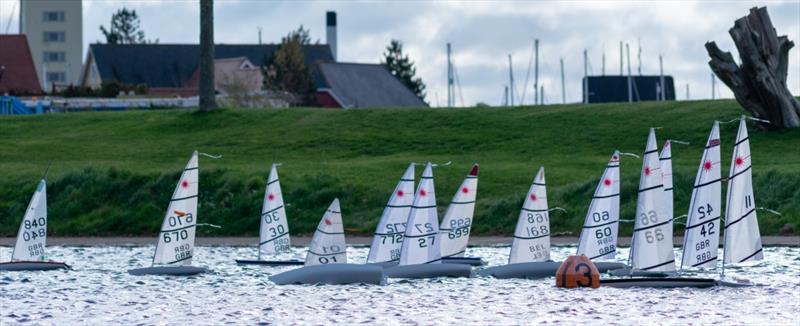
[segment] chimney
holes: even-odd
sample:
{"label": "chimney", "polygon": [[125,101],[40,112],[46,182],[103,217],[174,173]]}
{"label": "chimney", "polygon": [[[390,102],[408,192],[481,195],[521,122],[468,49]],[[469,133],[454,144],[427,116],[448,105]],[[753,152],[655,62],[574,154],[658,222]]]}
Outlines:
{"label": "chimney", "polygon": [[336,11],[328,11],[326,14],[326,35],[327,43],[331,50],[334,61],[337,61],[337,32]]}

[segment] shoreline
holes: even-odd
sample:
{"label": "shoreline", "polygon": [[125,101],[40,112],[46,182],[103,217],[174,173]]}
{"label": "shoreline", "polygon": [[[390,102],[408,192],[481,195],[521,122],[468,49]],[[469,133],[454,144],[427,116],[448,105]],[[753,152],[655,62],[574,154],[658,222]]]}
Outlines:
{"label": "shoreline", "polygon": [[[48,237],[47,242],[48,246],[66,246],[89,247],[112,246],[142,246],[155,245],[156,237]],[[255,246],[257,242],[257,237],[198,237],[195,242],[199,246]],[[470,236],[469,246],[510,246],[513,237],[507,236]],[[767,246],[787,246],[796,247],[800,246],[800,236],[762,236],[762,245]],[[577,245],[579,238],[572,236],[559,236],[551,238],[551,245],[561,246]],[[347,236],[347,245],[362,246],[369,246],[373,237],[361,236]],[[302,235],[300,236],[292,236],[291,240],[292,246],[307,246],[311,240],[311,236]],[[16,237],[0,237],[0,246],[9,247],[15,245]],[[629,247],[631,237],[620,237],[618,243],[619,247]],[[674,237],[673,242],[677,248],[683,243],[683,237]]]}

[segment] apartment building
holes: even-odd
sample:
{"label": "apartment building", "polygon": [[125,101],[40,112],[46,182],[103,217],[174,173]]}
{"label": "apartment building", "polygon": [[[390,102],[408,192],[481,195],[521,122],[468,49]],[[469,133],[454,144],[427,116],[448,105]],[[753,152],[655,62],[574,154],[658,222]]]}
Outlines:
{"label": "apartment building", "polygon": [[26,35],[41,86],[46,91],[52,90],[54,86],[73,84],[77,84],[79,80],[83,58],[82,51],[82,7],[81,0],[20,0],[20,33]]}

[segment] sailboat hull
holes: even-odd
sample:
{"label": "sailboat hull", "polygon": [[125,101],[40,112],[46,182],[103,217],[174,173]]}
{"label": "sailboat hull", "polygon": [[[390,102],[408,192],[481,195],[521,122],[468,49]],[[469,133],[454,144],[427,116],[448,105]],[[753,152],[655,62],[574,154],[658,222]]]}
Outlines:
{"label": "sailboat hull", "polygon": [[153,266],[155,267],[150,267],[134,269],[128,271],[129,274],[138,276],[143,275],[163,275],[184,276],[188,276],[200,274],[208,272],[208,269],[202,267],[188,266]]}
{"label": "sailboat hull", "polygon": [[512,278],[535,279],[555,276],[556,272],[561,264],[561,262],[555,262],[549,261],[547,262],[539,262],[519,263],[490,267],[479,271],[478,274],[482,276],[489,277],[489,276],[502,279]]}
{"label": "sailboat hull", "polygon": [[461,264],[473,266],[481,266],[486,264],[480,257],[442,257],[442,263],[455,264]]}
{"label": "sailboat hull", "polygon": [[[482,276],[489,277],[489,276],[502,279],[511,278],[536,279],[548,277],[554,277],[562,262],[546,261],[548,262],[541,262],[519,263],[490,267],[479,271],[478,274]],[[611,262],[596,262],[595,265],[599,272],[602,273],[609,271],[626,267],[626,264]]]}
{"label": "sailboat hull", "polygon": [[620,288],[709,288],[717,285],[717,281],[713,279],[701,278],[685,278],[675,277],[671,278],[651,277],[643,277],[639,278],[607,279],[600,281],[600,286]]}
{"label": "sailboat hull", "polygon": [[9,271],[41,271],[63,269],[71,269],[70,266],[62,262],[50,262],[28,261],[16,261],[12,262],[8,262],[0,263],[0,270]]}
{"label": "sailboat hull", "polygon": [[470,265],[445,263],[438,264],[426,264],[400,265],[384,268],[384,274],[390,278],[403,278],[414,279],[425,278],[448,277],[471,277],[472,271]]}
{"label": "sailboat hull", "polygon": [[334,285],[345,284],[375,284],[380,285],[385,284],[385,279],[383,270],[380,266],[372,265],[348,264],[327,264],[319,265],[307,266],[268,277],[270,280],[279,285],[298,284],[330,284]]}
{"label": "sailboat hull", "polygon": [[279,261],[252,260],[236,259],[237,265],[250,265],[273,266],[291,266],[304,265],[304,261],[297,260]]}

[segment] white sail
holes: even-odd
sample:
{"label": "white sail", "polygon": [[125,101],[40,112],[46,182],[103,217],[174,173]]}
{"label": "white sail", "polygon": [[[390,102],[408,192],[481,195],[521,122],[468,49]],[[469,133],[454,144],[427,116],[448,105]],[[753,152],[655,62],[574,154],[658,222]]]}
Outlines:
{"label": "white sail", "polygon": [[259,260],[264,255],[273,255],[279,253],[290,251],[290,238],[286,213],[277,171],[277,164],[272,164],[266,187],[262,208],[261,215],[259,239]]}
{"label": "white sail", "polygon": [[660,164],[654,128],[650,128],[646,148],[643,158],[643,165],[640,177],[636,215],[630,255],[632,269],[648,271],[669,272],[675,270],[675,261],[672,237],[668,232],[671,228],[672,219],[665,214],[664,205],[665,194],[663,184],[663,176]]}
{"label": "white sail", "polygon": [[762,260],[763,256],[761,239],[758,224],[752,185],[752,166],[748,135],[745,120],[741,119],[734,149],[728,183],[726,204],[724,262],[726,264]]}
{"label": "white sail", "polygon": [[441,263],[441,254],[439,244],[436,240],[438,232],[438,220],[432,168],[431,162],[427,164],[421,177],[407,221],[407,226],[404,234],[404,238],[401,249],[400,265],[409,265],[416,264],[437,263]]}
{"label": "white sail", "polygon": [[707,141],[694,184],[688,214],[684,238],[681,268],[688,267],[715,267],[719,245],[719,221],[721,214],[721,165],[719,127],[718,122],[715,121]]}
{"label": "white sail", "polygon": [[158,242],[153,259],[153,265],[160,264],[169,264],[180,263],[186,265],[190,264],[193,254],[197,217],[197,208],[199,180],[198,154],[195,150],[183,171],[172,196],[162,224]]}
{"label": "white sail", "polygon": [[346,245],[339,201],[338,198],[333,200],[320,222],[315,232],[306,257],[305,266],[325,264],[343,264],[347,262],[346,253]]}
{"label": "white sail", "polygon": [[463,257],[468,244],[469,235],[474,215],[474,211],[476,199],[478,182],[478,171],[479,167],[476,163],[465,178],[453,197],[439,228],[439,241],[442,257]]}
{"label": "white sail", "polygon": [[29,203],[18,232],[16,244],[12,253],[11,261],[46,261],[45,251],[47,230],[46,231],[47,217],[46,184],[45,180],[41,180]]}
{"label": "white sail", "polygon": [[[674,244],[672,239],[674,239],[674,204],[673,181],[672,156],[671,151],[671,140],[666,140],[659,156],[664,191],[663,202],[663,209],[665,220],[669,220],[670,222],[664,225],[662,229],[665,237],[670,238],[670,250],[673,251],[673,261],[674,259]],[[672,264],[673,268],[669,271],[675,271],[674,264]]]}
{"label": "white sail", "polygon": [[612,155],[595,191],[587,213],[577,249],[577,255],[585,255],[591,259],[606,260],[614,259],[616,254],[620,206],[620,153],[616,150]]}
{"label": "white sail", "polygon": [[523,203],[515,230],[511,249],[509,257],[509,264],[520,263],[546,261],[550,260],[550,230],[545,178],[544,169],[541,166],[531,185]]}
{"label": "white sail", "polygon": [[401,248],[407,220],[414,198],[414,174],[415,172],[414,163],[411,163],[405,171],[402,177],[399,181],[383,211],[381,218],[377,226],[367,259],[367,263],[376,263],[394,261],[399,260]]}

